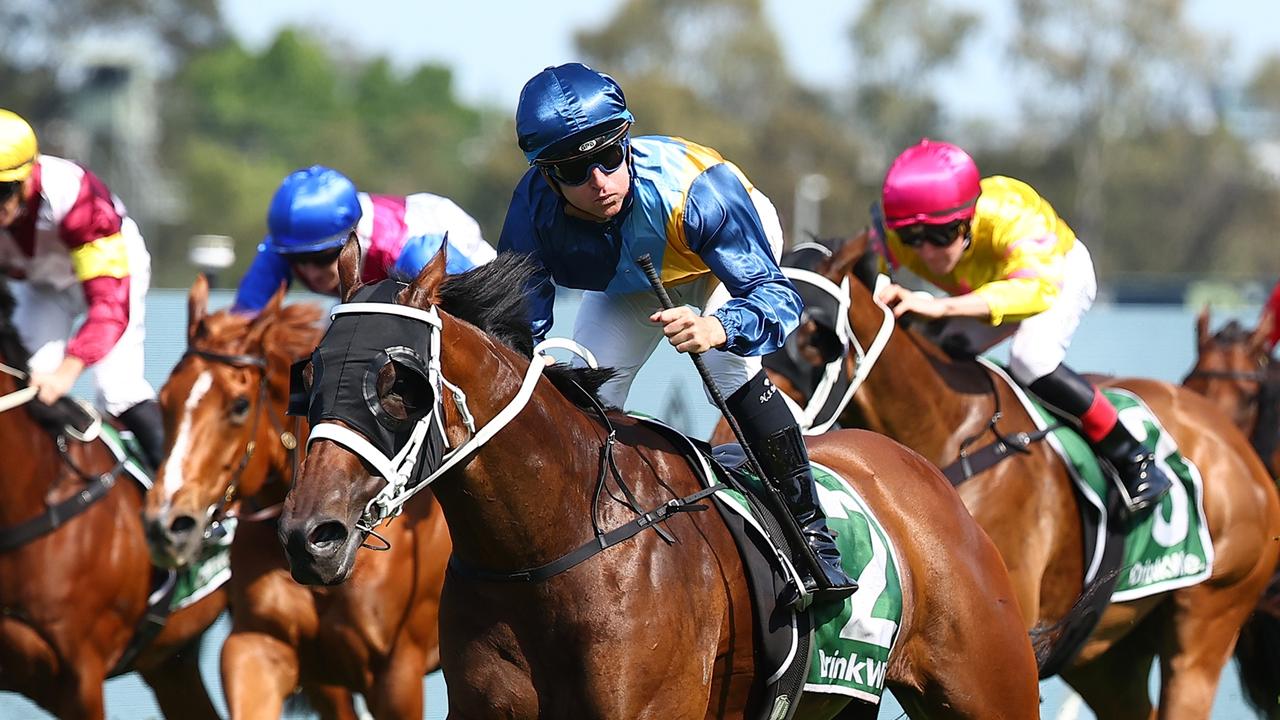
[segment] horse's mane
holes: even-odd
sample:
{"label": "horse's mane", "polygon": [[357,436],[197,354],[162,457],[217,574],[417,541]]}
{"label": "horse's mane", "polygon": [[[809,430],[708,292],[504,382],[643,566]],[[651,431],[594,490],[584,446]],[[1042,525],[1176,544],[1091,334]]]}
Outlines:
{"label": "horse's mane", "polygon": [[1232,319],[1214,334],[1213,339],[1216,343],[1225,344],[1232,344],[1247,343],[1251,338],[1252,332],[1244,327],[1238,320]]}
{"label": "horse's mane", "polygon": [[[266,355],[280,355],[292,360],[306,355],[314,349],[324,329],[320,322],[324,315],[324,308],[310,303],[295,303],[282,307],[266,319],[267,326],[262,338],[263,350]],[[200,328],[197,334],[197,344],[206,349],[235,353],[246,352],[250,326],[255,322],[255,317],[225,309],[200,319]]]}
{"label": "horse's mane", "polygon": [[[16,301],[10,291],[7,280],[0,276],[0,352],[3,362],[17,369],[26,370],[30,360],[30,353],[23,342],[17,328],[11,320],[16,306]],[[37,399],[34,399],[23,406],[35,421],[51,433],[57,433],[69,425],[78,425],[82,423],[83,413],[68,400],[60,400],[50,407]],[[27,387],[27,380],[14,378],[19,387]]]}
{"label": "horse's mane", "polygon": [[[475,326],[527,358],[532,358],[534,343],[528,317],[525,287],[538,268],[526,254],[501,253],[492,261],[462,273],[448,276],[439,287],[439,306],[446,312]],[[562,394],[581,407],[590,409],[593,405],[580,395],[584,390],[598,401],[600,387],[616,374],[612,369],[573,368],[563,364],[556,364],[546,369],[546,375]]]}

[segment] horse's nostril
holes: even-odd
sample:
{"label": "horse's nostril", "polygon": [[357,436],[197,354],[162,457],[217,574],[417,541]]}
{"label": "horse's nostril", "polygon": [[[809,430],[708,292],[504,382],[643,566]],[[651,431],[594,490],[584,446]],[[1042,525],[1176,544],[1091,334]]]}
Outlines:
{"label": "horse's nostril", "polygon": [[316,551],[332,552],[346,540],[348,534],[346,528],[338,521],[331,520],[317,524],[308,535],[308,542]]}
{"label": "horse's nostril", "polygon": [[195,519],[188,515],[179,515],[172,520],[169,527],[170,534],[175,537],[181,537],[191,532],[197,524]]}

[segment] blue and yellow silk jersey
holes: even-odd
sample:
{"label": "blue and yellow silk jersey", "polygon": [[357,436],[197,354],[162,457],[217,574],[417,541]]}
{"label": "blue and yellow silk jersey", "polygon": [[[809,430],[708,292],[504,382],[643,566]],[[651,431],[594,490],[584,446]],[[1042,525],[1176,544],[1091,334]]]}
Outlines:
{"label": "blue and yellow silk jersey", "polygon": [[631,187],[620,214],[602,223],[567,215],[563,198],[542,177],[538,169],[530,168],[515,190],[499,242],[499,251],[527,252],[540,267],[527,288],[534,339],[541,340],[552,325],[555,286],[617,294],[651,292],[646,276],[634,259],[647,253],[652,257],[666,287],[696,281],[710,274],[723,283],[733,298],[716,312],[728,336],[724,349],[739,355],[763,355],[781,348],[786,337],[797,327],[803,304],[793,285],[780,272],[751,195],[752,187],[741,171],[713,150],[679,138],[649,135],[631,140]]}

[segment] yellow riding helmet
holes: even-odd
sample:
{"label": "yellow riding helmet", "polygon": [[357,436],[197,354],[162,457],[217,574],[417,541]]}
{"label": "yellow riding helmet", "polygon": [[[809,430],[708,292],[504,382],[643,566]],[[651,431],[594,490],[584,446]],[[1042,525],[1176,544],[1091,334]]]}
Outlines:
{"label": "yellow riding helmet", "polygon": [[36,135],[30,125],[18,115],[8,110],[0,109],[0,182],[11,182],[24,180],[31,175],[38,152]]}

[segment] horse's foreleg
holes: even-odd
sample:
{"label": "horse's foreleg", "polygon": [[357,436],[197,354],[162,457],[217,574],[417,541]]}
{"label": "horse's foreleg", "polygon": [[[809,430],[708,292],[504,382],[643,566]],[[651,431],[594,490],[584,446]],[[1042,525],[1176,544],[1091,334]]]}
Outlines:
{"label": "horse's foreleg", "polygon": [[1227,662],[1234,647],[1240,627],[1253,607],[1253,595],[1240,586],[1224,588],[1203,584],[1173,592],[1172,626],[1160,648],[1162,678],[1158,718],[1209,718],[1223,667]]}
{"label": "horse's foreleg", "polygon": [[186,647],[172,655],[162,662],[138,672],[152,690],[165,718],[192,718],[198,720],[220,720],[218,715],[209,697],[199,670],[199,637]]}
{"label": "horse's foreleg", "polygon": [[304,692],[309,703],[322,720],[359,720],[354,707],[352,694],[349,689],[335,685],[308,685],[304,686]]}
{"label": "horse's foreleg", "polygon": [[280,718],[284,700],[297,687],[299,679],[299,664],[296,648],[266,633],[250,632],[231,632],[224,644],[221,657],[221,673],[229,711],[231,718],[238,720],[253,718]]}
{"label": "horse's foreleg", "polygon": [[1078,692],[1099,720],[1148,720],[1155,717],[1148,687],[1154,652],[1147,644],[1141,629],[1121,639],[1103,654],[1084,664],[1070,667],[1062,673],[1063,679]]}
{"label": "horse's foreleg", "polygon": [[49,705],[41,704],[62,720],[102,720],[105,716],[103,685],[106,673],[98,659],[78,658],[79,666],[75,670],[75,676],[60,682],[62,688],[57,693]]}
{"label": "horse's foreleg", "polygon": [[426,655],[420,648],[407,646],[398,649],[384,670],[376,676],[367,701],[372,714],[380,720],[417,720],[424,715],[423,680],[428,664]]}

